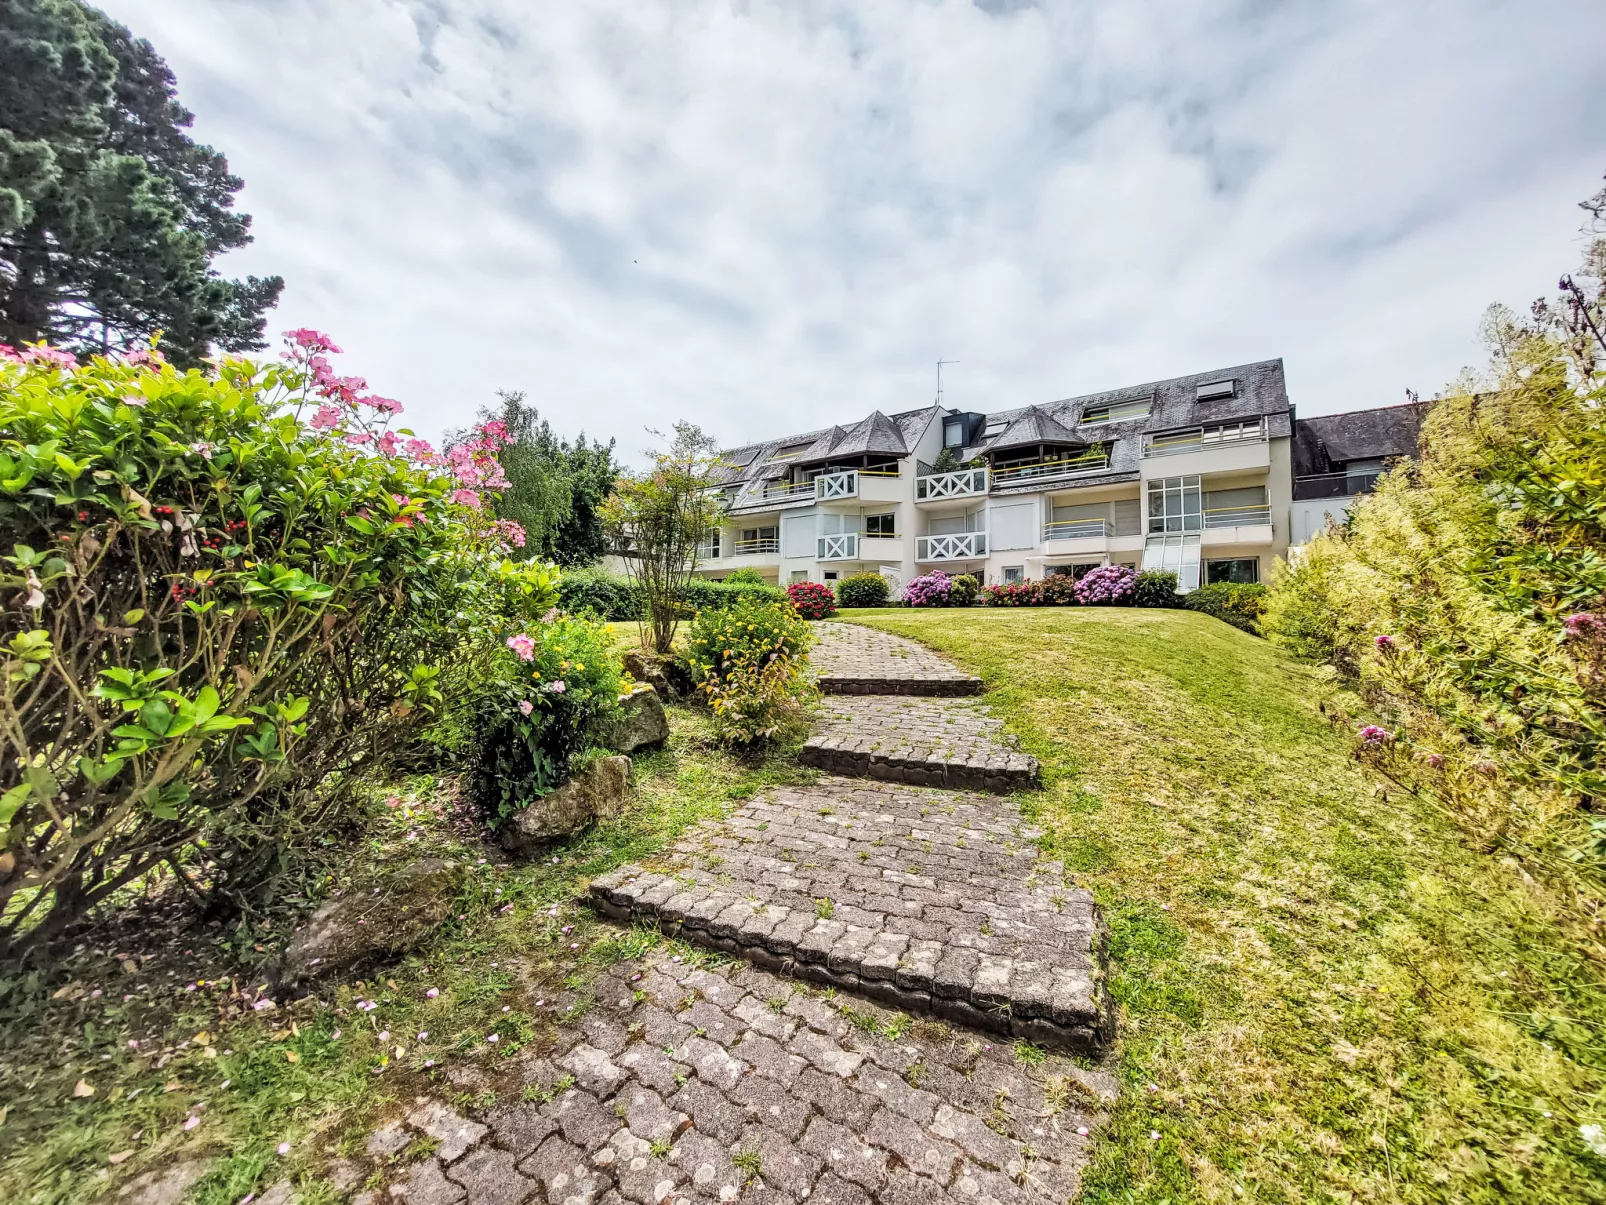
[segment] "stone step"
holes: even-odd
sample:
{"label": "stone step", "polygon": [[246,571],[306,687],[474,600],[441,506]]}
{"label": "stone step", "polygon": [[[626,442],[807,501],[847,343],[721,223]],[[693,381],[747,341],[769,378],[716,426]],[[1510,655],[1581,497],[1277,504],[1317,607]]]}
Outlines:
{"label": "stone step", "polygon": [[884,695],[936,697],[947,698],[973,696],[982,693],[982,680],[956,672],[951,674],[924,676],[881,674],[821,674],[816,681],[822,694],[851,696]]}
{"label": "stone step", "polygon": [[895,695],[941,697],[960,697],[982,693],[981,679],[961,671],[922,645],[890,634],[852,624],[822,623],[816,625],[819,641],[810,656],[821,692],[828,695]]}
{"label": "stone step", "polygon": [[1033,788],[1038,782],[1038,761],[1005,743],[1000,722],[978,707],[928,699],[827,699],[819,723],[798,754],[801,762],[836,774],[935,787],[1000,793]]}

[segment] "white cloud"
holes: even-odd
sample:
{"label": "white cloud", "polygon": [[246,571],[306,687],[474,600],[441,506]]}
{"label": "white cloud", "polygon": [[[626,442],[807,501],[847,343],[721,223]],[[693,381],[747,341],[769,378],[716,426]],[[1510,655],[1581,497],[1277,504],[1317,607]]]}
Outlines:
{"label": "white cloud", "polygon": [[228,153],[258,240],[226,263],[229,272],[282,272],[288,285],[270,329],[316,325],[347,346],[346,367],[407,404],[412,425],[429,434],[463,422],[500,387],[524,389],[561,430],[616,437],[633,454],[651,427],[685,416],[732,442],[928,403],[938,355],[962,361],[946,374],[949,402],[987,411],[1279,354],[1303,414],[1397,402],[1407,386],[1431,392],[1480,355],[1472,334],[1487,302],[1526,303],[1576,260],[1579,199],[1597,187],[1606,99],[1593,59],[1606,36],[1606,9],[1591,0],[1398,4],[1098,0],[1094,3],[867,0],[852,5],[620,0],[565,6],[505,0],[103,0],[171,62],[201,138]]}

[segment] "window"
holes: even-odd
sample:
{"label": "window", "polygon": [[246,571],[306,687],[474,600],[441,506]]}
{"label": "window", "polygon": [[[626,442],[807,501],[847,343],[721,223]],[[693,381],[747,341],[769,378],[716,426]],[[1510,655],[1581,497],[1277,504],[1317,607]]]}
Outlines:
{"label": "window", "polygon": [[740,537],[743,542],[756,541],[775,541],[777,537],[777,528],[773,526],[762,526],[764,527],[742,528]]}
{"label": "window", "polygon": [[1003,583],[1007,585],[1023,583],[1024,578],[1024,571],[1023,566],[1005,566],[1003,570]]}
{"label": "window", "polygon": [[789,582],[794,584],[809,581],[808,570],[792,570],[789,576]]}
{"label": "window", "polygon": [[823,577],[826,582],[833,582],[838,580],[838,572],[828,570],[823,573]]}
{"label": "window", "polygon": [[1152,398],[1144,398],[1090,408],[1084,412],[1079,421],[1079,425],[1088,426],[1123,420],[1147,417],[1151,413]]}
{"label": "window", "polygon": [[1236,584],[1256,584],[1259,579],[1259,558],[1238,558],[1208,561],[1205,566],[1205,584],[1231,583]]}
{"label": "window", "polygon": [[964,424],[962,420],[956,419],[945,420],[944,429],[944,446],[948,448],[957,448],[963,446],[964,440]]}
{"label": "window", "polygon": [[1177,573],[1179,591],[1187,592],[1197,588],[1200,583],[1200,537],[1196,534],[1149,535],[1146,541],[1142,566],[1145,571],[1154,570]]}
{"label": "window", "polygon": [[1196,399],[1202,401],[1233,397],[1236,391],[1235,386],[1235,380],[1230,379],[1198,384],[1196,391]]}
{"label": "window", "polygon": [[1199,476],[1188,476],[1151,480],[1148,484],[1148,533],[1168,533],[1200,530],[1202,504]]}
{"label": "window", "polygon": [[1262,485],[1231,489],[1208,491],[1203,494],[1205,527],[1213,528],[1270,523],[1270,514],[1267,502],[1267,488]]}
{"label": "window", "polygon": [[892,538],[896,536],[896,513],[891,513],[865,516],[865,536],[870,537]]}
{"label": "window", "polygon": [[720,533],[715,532],[698,543],[696,553],[698,559],[707,560],[718,559],[720,555],[721,541]]}
{"label": "window", "polygon": [[1138,498],[1116,500],[1113,504],[1113,534],[1117,536],[1131,536],[1139,534],[1141,530],[1141,504]]}
{"label": "window", "polygon": [[984,438],[991,438],[1003,431],[1008,424],[1002,420],[995,420],[987,423],[983,433]]}

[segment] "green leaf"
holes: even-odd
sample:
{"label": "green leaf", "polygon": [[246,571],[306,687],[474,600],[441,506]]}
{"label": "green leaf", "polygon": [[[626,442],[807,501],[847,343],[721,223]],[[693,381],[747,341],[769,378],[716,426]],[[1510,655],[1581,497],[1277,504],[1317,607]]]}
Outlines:
{"label": "green leaf", "polygon": [[0,825],[9,825],[12,818],[26,800],[31,790],[30,784],[25,782],[0,795]]}
{"label": "green leaf", "polygon": [[193,706],[193,720],[198,725],[203,725],[214,716],[220,704],[220,698],[218,692],[212,686],[206,685],[199,693]]}

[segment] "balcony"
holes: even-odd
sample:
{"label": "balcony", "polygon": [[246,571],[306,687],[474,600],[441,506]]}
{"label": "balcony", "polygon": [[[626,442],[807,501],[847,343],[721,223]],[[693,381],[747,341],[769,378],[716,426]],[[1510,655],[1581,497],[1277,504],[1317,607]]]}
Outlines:
{"label": "balcony", "polygon": [[989,486],[989,473],[985,467],[916,477],[916,500],[922,502],[964,498],[987,494]]}
{"label": "balcony", "polygon": [[859,535],[855,533],[832,534],[817,537],[817,559],[822,561],[835,560],[858,560],[858,551]]}
{"label": "balcony", "polygon": [[921,562],[931,562],[975,559],[987,555],[987,532],[965,532],[942,535],[918,536],[916,543],[916,561]]}
{"label": "balcony", "polygon": [[1298,501],[1319,500],[1333,498],[1345,498],[1370,492],[1381,475],[1381,469],[1367,472],[1318,474],[1295,477],[1293,483],[1293,500]]}
{"label": "balcony", "polygon": [[1243,506],[1206,509],[1203,513],[1203,525],[1205,529],[1236,527],[1255,525],[1269,525],[1271,521],[1270,506],[1262,505]]}
{"label": "balcony", "polygon": [[738,540],[734,542],[732,555],[739,556],[769,554],[777,554],[779,550],[779,539],[756,539]]}
{"label": "balcony", "polygon": [[1265,425],[1262,419],[1207,428],[1195,428],[1144,437],[1144,458],[1185,454],[1227,444],[1257,442],[1263,442],[1267,437]]}
{"label": "balcony", "polygon": [[1043,534],[1043,541],[1096,538],[1104,538],[1111,534],[1112,525],[1105,519],[1088,519],[1071,521],[1051,522],[1044,525]]}
{"label": "balcony", "polygon": [[788,502],[814,498],[815,486],[812,482],[795,484],[787,483],[772,483],[765,486],[762,496],[764,501]]}
{"label": "balcony", "polygon": [[816,500],[823,503],[843,501],[895,502],[900,500],[898,481],[900,474],[897,469],[853,469],[817,475],[812,482]]}
{"label": "balcony", "polygon": [[1079,476],[1107,471],[1109,466],[1109,454],[1103,450],[1072,457],[996,467],[991,470],[993,486],[1000,487],[1029,483],[1037,481]]}

